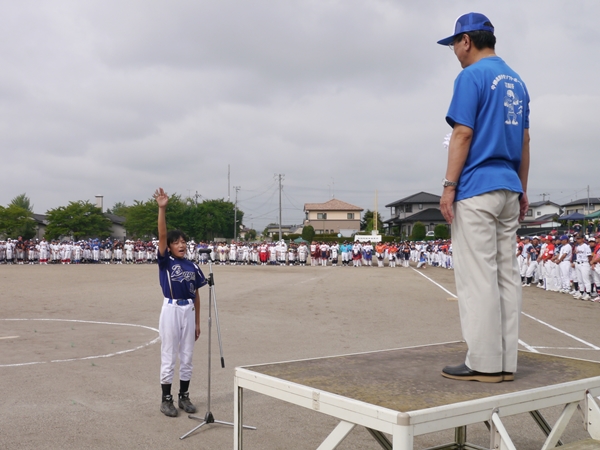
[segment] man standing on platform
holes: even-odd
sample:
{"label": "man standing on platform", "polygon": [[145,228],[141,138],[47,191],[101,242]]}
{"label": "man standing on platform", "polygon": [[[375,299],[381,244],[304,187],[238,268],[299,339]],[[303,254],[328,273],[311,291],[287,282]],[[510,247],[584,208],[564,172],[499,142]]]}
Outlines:
{"label": "man standing on platform", "polygon": [[495,54],[494,28],[488,17],[478,13],[468,13],[458,18],[452,35],[437,42],[452,49],[463,69],[455,80],[453,97],[445,120],[453,129],[448,150],[448,161],[440,205],[443,216],[452,226],[453,255],[462,331],[468,350],[464,364],[444,367],[442,375],[450,379],[490,382],[512,381],[517,367],[518,337],[522,287],[514,244],[518,226],[528,208],[527,185],[529,166],[529,95],[522,78]]}

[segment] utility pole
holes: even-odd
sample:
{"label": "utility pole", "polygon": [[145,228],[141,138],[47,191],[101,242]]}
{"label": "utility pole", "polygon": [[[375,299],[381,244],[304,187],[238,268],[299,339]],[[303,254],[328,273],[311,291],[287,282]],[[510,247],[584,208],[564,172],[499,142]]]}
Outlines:
{"label": "utility pole", "polygon": [[234,236],[233,240],[236,241],[237,239],[238,224],[237,223],[237,195],[238,191],[242,188],[239,186],[234,186],[235,194],[234,214]]}
{"label": "utility pole", "polygon": [[589,184],[587,187],[587,214],[591,213],[590,212],[590,199],[589,188]]}
{"label": "utility pole", "polygon": [[282,185],[282,180],[284,176],[285,175],[279,174],[278,173],[279,187],[279,241],[281,241],[282,237],[282,203],[281,199]]}
{"label": "utility pole", "polygon": [[376,189],[375,194],[375,208],[373,216],[373,227],[372,229],[376,232],[373,234],[378,234],[378,213],[377,209],[378,203],[378,193]]}
{"label": "utility pole", "polygon": [[545,202],[545,200],[546,202],[545,197],[551,195],[548,193],[541,193],[543,194],[538,194],[543,197],[543,202]]}
{"label": "utility pole", "polygon": [[228,178],[227,176],[228,182],[228,203],[230,200],[230,166],[228,163]]}

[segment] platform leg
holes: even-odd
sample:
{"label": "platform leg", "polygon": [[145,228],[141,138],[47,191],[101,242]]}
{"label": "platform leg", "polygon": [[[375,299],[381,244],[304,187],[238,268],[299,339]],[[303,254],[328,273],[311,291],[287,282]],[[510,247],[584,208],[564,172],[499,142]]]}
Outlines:
{"label": "platform leg", "polygon": [[548,437],[543,446],[541,450],[547,450],[555,448],[560,439],[561,436],[569,422],[573,414],[576,410],[579,402],[574,402],[566,405],[557,421],[554,426],[548,434]]}
{"label": "platform leg", "polygon": [[234,450],[243,450],[243,444],[242,435],[243,429],[243,388],[238,386],[237,377],[234,381]]}
{"label": "platform leg", "polygon": [[455,443],[460,446],[464,446],[466,444],[467,434],[467,428],[466,426],[462,426],[460,427],[456,427],[455,430]]}
{"label": "platform leg", "polygon": [[354,428],[356,424],[344,421],[341,421],[321,444],[317,450],[335,450],[338,446],[347,436]]}
{"label": "platform leg", "polygon": [[546,436],[548,436],[552,430],[552,428],[543,416],[539,411],[540,410],[533,410],[535,411],[530,411],[529,413],[536,423],[540,428]]}
{"label": "platform leg", "polygon": [[413,428],[409,426],[395,426],[392,434],[393,442],[393,450],[413,450],[414,440],[413,432]]}
{"label": "platform leg", "polygon": [[590,435],[593,439],[600,440],[600,408],[597,403],[593,396],[589,392],[586,394],[585,405],[585,420],[584,425]]}
{"label": "platform leg", "polygon": [[491,419],[490,442],[490,449],[507,450],[516,450],[516,448],[512,442],[505,427],[504,426],[497,412],[493,411]]}
{"label": "platform leg", "polygon": [[371,435],[384,450],[392,450],[392,444],[386,436],[381,432],[370,428],[366,428],[367,430]]}

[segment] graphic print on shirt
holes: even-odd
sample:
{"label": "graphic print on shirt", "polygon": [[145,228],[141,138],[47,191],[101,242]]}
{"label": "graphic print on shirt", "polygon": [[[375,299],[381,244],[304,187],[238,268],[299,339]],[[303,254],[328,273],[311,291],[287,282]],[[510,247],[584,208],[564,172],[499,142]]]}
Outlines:
{"label": "graphic print on shirt", "polygon": [[519,125],[517,118],[523,115],[523,101],[515,91],[519,88],[523,93],[525,90],[522,81],[510,75],[500,74],[494,79],[491,86],[492,91],[502,86],[507,90],[504,99],[504,106],[506,109],[506,117],[505,124],[510,125]]}
{"label": "graphic print on shirt", "polygon": [[[508,89],[504,101],[504,105],[507,110],[507,120],[504,122],[509,125],[518,125],[517,116],[522,114],[523,107],[521,106],[522,101],[520,101],[517,95],[510,89]],[[513,85],[510,83],[504,83],[507,85]]]}

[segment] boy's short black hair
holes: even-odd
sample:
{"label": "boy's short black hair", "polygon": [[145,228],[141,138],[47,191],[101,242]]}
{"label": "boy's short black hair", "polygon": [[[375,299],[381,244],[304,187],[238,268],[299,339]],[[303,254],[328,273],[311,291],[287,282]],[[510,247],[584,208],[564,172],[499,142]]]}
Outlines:
{"label": "boy's short black hair", "polygon": [[181,238],[183,238],[187,243],[188,239],[186,235],[185,234],[185,233],[180,230],[172,230],[167,233],[167,246],[168,246],[172,245],[170,244],[177,241]]}

